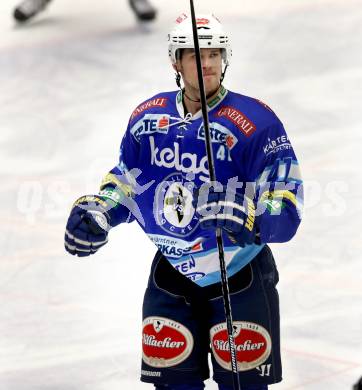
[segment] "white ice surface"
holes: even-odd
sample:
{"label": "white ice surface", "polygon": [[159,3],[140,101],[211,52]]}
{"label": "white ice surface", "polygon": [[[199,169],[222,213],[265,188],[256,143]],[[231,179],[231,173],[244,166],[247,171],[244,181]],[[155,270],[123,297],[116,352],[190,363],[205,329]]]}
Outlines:
{"label": "white ice surface", "polygon": [[[180,12],[188,9],[188,1],[153,0],[160,11],[157,22],[146,26],[138,25],[125,1],[57,0],[37,20],[25,27],[16,27],[10,17],[14,1],[2,0],[0,4],[0,215],[0,390],[92,390],[147,389],[151,386],[139,382],[141,305],[154,247],[135,224],[120,227],[110,233],[110,243],[92,258],[80,260],[67,255],[63,248],[64,225],[72,202],[80,195],[96,191],[102,175],[117,162],[119,144],[131,110],[141,101],[159,91],[175,89],[166,49],[166,34],[171,23]],[[284,123],[299,157],[306,183],[306,208],[304,221],[296,238],[288,244],[273,246],[281,278],[279,289],[281,299],[284,381],[272,389],[348,390],[362,373],[361,154],[362,136],[360,120],[362,105],[362,3],[354,0],[283,0],[237,1],[198,0],[195,5],[199,11],[212,10],[223,20],[233,35],[234,58],[226,79],[229,88],[264,100],[276,111]],[[217,389],[210,380],[207,388]]]}

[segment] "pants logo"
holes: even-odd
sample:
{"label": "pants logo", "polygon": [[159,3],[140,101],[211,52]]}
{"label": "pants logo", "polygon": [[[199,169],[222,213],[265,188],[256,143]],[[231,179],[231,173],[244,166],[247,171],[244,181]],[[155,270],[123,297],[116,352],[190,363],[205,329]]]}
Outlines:
{"label": "pants logo", "polygon": [[153,323],[154,330],[158,333],[162,330],[163,327],[165,322],[164,320],[156,319],[155,319]]}
{"label": "pants logo", "polygon": [[263,377],[266,376],[270,376],[271,366],[271,364],[266,364],[268,365],[262,365],[258,367],[255,368],[260,372],[259,376]]}
{"label": "pants logo", "polygon": [[155,316],[144,318],[143,325],[142,339],[143,347],[143,360],[148,366],[157,368],[160,367],[172,367],[181,363],[187,359],[193,350],[194,341],[191,332],[182,324],[168,318]]}
{"label": "pants logo", "polygon": [[[238,371],[248,371],[262,366],[267,360],[271,352],[272,343],[269,333],[265,328],[258,324],[244,321],[233,321],[233,334],[235,342],[235,346],[237,357]],[[221,323],[214,326],[210,330],[210,336],[213,355],[218,364],[225,369],[231,371],[231,365],[229,341],[226,323]],[[262,375],[268,375],[267,368],[264,368]]]}

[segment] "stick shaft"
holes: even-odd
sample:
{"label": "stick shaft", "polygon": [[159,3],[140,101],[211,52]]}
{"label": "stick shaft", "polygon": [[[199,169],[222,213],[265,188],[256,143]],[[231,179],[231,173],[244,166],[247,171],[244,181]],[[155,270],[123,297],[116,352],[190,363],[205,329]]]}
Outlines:
{"label": "stick shaft", "polygon": [[[233,386],[234,390],[240,390],[239,378],[237,364],[237,357],[234,337],[233,334],[232,315],[230,298],[227,274],[225,262],[224,249],[221,229],[219,227],[216,231],[216,238],[218,250],[221,276],[221,282],[224,306],[227,328],[230,351],[232,373],[233,377]],[[193,0],[190,0],[190,4],[192,23],[194,44],[200,94],[201,107],[203,119],[205,135],[205,145],[207,156],[210,181],[216,181],[216,176],[212,150],[209,121],[206,96],[203,78],[203,74],[201,60],[201,56],[199,44],[196,19]]]}

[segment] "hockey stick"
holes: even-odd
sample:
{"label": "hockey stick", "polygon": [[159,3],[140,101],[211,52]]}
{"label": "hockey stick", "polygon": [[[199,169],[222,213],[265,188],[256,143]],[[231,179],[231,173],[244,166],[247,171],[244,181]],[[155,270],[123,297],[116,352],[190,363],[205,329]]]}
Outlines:
{"label": "hockey stick", "polygon": [[[216,230],[216,239],[218,248],[221,277],[221,282],[224,306],[227,328],[230,351],[233,380],[233,386],[234,390],[240,390],[239,376],[238,374],[237,359],[235,343],[233,332],[232,316],[228,281],[224,256],[224,251],[221,227]],[[210,181],[215,183],[216,177],[213,158],[210,131],[206,97],[203,79],[203,75],[201,61],[201,57],[196,19],[193,0],[190,0],[191,17],[192,21],[193,36],[197,69],[200,94],[201,106],[205,135],[205,144],[209,170]]]}

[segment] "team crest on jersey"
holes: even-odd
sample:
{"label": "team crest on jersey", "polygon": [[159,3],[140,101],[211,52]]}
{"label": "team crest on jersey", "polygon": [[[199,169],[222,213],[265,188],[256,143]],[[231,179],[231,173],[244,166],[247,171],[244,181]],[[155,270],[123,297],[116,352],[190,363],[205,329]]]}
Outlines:
{"label": "team crest on jersey", "polygon": [[[253,369],[264,363],[270,355],[272,346],[271,338],[268,332],[265,328],[258,324],[250,322],[238,321],[233,321],[233,333],[235,344],[237,357],[238,371],[245,371]],[[227,370],[231,370],[230,348],[226,323],[222,323],[212,327],[210,331],[210,336],[213,355],[220,366]]]}
{"label": "team crest on jersey", "polygon": [[131,133],[138,143],[139,142],[141,135],[150,135],[156,133],[167,134],[169,129],[170,116],[165,114],[147,114],[134,125],[132,127],[130,130]]}
{"label": "team crest on jersey", "polygon": [[188,358],[192,351],[194,343],[193,337],[190,331],[185,326],[180,323],[170,319],[162,317],[146,317],[143,322],[143,333],[142,335],[143,351],[142,357],[145,363],[152,367],[170,367],[178,365]]}
{"label": "team crest on jersey", "polygon": [[[230,150],[235,146],[238,141],[234,134],[227,128],[221,125],[216,122],[212,122],[210,125],[210,133],[211,139],[213,143],[217,143],[225,145]],[[205,140],[205,130],[203,125],[201,125],[198,131],[197,138],[201,140]]]}
{"label": "team crest on jersey", "polygon": [[154,204],[154,214],[156,222],[161,228],[169,234],[171,233],[174,236],[183,237],[192,233],[198,225],[198,218],[196,215],[195,210],[192,204],[193,196],[193,190],[194,184],[184,179],[183,175],[180,173],[175,173],[170,175],[162,182],[158,186],[156,190]]}

